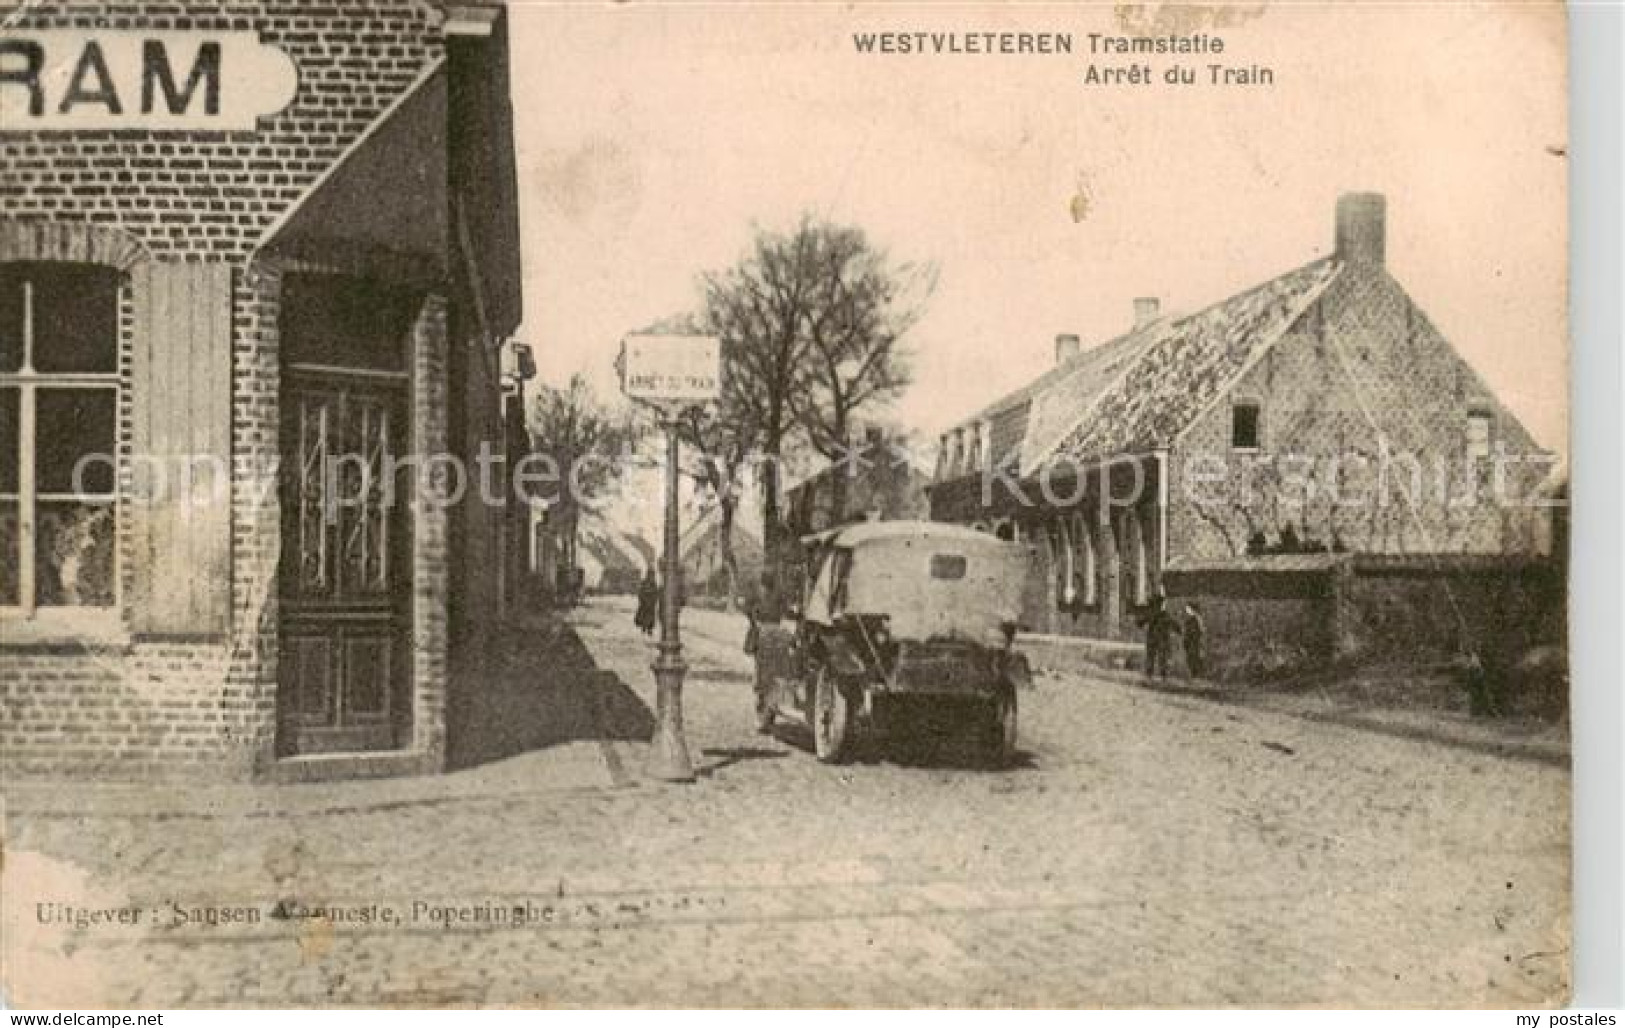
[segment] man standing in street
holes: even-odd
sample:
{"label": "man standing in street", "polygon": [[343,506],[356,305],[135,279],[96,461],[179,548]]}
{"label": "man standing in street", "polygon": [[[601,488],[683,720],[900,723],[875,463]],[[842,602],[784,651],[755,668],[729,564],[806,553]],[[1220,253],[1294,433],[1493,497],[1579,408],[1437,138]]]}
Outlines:
{"label": "man standing in street", "polygon": [[1146,676],[1166,679],[1173,634],[1181,631],[1178,622],[1165,608],[1165,598],[1159,593],[1152,597],[1144,613],[1139,617],[1139,621],[1146,631]]}
{"label": "man standing in street", "polygon": [[657,620],[660,596],[660,589],[653,568],[649,567],[640,583],[637,595],[637,606],[634,619],[635,626],[647,636],[652,634]]}
{"label": "man standing in street", "polygon": [[760,733],[769,731],[773,720],[767,694],[768,663],[758,656],[761,645],[761,625],[776,625],[783,616],[782,605],[776,579],[771,571],[764,570],[759,581],[750,590],[745,599],[745,610],[749,624],[744,645],[745,652],[755,658],[755,689],[757,728]]}
{"label": "man standing in street", "polygon": [[1193,679],[1205,678],[1205,659],[1204,650],[1205,624],[1199,609],[1194,602],[1187,601],[1184,605],[1181,629],[1188,676]]}

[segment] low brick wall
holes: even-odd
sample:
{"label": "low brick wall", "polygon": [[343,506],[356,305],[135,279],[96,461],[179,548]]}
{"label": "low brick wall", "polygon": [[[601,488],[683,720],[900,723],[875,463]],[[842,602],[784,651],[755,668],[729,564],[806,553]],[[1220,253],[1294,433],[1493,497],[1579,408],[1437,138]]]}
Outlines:
{"label": "low brick wall", "polygon": [[246,779],[268,754],[274,726],[274,703],[234,681],[227,646],[189,643],[146,643],[101,647],[47,645],[0,649],[0,708],[7,714],[0,735],[0,767],[6,776],[145,779],[194,774],[203,767],[231,779]]}
{"label": "low brick wall", "polygon": [[1199,604],[1206,626],[1210,676],[1220,680],[1261,680],[1320,673],[1357,666],[1385,665],[1436,670],[1456,663],[1465,649],[1477,655],[1494,688],[1513,706],[1562,707],[1565,684],[1566,582],[1561,565],[1548,560],[1476,555],[1279,555],[1167,570],[1163,576],[1171,608],[1177,613],[1187,599]]}
{"label": "low brick wall", "polygon": [[1442,556],[1361,556],[1349,562],[1349,572],[1341,589],[1337,644],[1340,657],[1361,661],[1375,657],[1419,661],[1451,659],[1464,642],[1480,653],[1487,664],[1514,664],[1521,653],[1536,647],[1563,644],[1566,631],[1566,582],[1560,565],[1543,560],[1446,555]]}
{"label": "low brick wall", "polygon": [[1205,649],[1210,677],[1221,680],[1265,680],[1325,668],[1334,652],[1336,600],[1334,583],[1340,561],[1329,557],[1266,557],[1244,562],[1165,571],[1163,580],[1171,612],[1180,614],[1186,601],[1197,603],[1206,626]]}

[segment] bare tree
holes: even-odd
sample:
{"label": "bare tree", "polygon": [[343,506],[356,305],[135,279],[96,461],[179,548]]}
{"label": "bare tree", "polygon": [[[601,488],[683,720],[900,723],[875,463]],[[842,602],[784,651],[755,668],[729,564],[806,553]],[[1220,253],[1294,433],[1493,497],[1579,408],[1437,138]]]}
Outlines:
{"label": "bare tree", "polygon": [[694,456],[684,464],[684,470],[716,503],[718,511],[718,545],[727,580],[727,589],[730,608],[739,596],[738,566],[733,547],[733,528],[740,499],[742,476],[754,447],[754,432],[748,422],[726,416],[730,406],[725,393],[723,402],[716,415],[694,410],[689,411],[679,426],[680,438],[690,446]]}
{"label": "bare tree", "polygon": [[885,254],[871,246],[861,229],[824,227],[822,245],[818,246],[817,303],[806,328],[810,345],[805,380],[793,395],[798,418],[813,449],[832,462],[832,506],[838,518],[845,511],[848,479],[867,461],[886,459],[886,455],[853,451],[854,419],[859,412],[891,402],[912,382],[909,355],[900,342],[919,319],[936,283],[936,270],[929,265],[893,264]]}
{"label": "bare tree", "polygon": [[722,417],[759,451],[765,549],[770,566],[780,561],[780,465],[787,446],[798,432],[805,432],[826,456],[836,452],[837,437],[844,447],[853,414],[867,404],[894,396],[909,380],[897,341],[916,319],[932,275],[907,266],[895,267],[869,245],[862,231],[804,218],[791,234],[758,230],[750,252],[733,268],[704,276],[704,327],[721,338],[727,394]]}
{"label": "bare tree", "polygon": [[534,498],[549,501],[552,522],[558,527],[565,566],[573,570],[578,564],[578,536],[582,511],[620,479],[624,455],[630,453],[640,433],[632,418],[613,411],[599,402],[583,377],[578,372],[563,389],[545,387],[534,401],[530,426],[534,452],[547,456],[553,480]]}

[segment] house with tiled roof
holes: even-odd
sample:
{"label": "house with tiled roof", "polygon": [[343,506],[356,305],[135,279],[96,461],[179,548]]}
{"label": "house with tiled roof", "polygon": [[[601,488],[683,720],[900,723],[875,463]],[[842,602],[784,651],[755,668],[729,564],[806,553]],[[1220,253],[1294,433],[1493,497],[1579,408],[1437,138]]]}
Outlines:
{"label": "house with tiled roof", "polygon": [[1074,334],[1056,337],[1056,364],[1039,378],[952,427],[939,440],[939,465],[930,491],[932,518],[968,524],[1032,543],[1039,569],[1031,578],[1025,621],[1036,631],[1123,636],[1169,571],[1283,553],[1530,555],[1549,550],[1549,519],[1535,495],[1554,464],[1385,267],[1385,199],[1367,192],[1342,196],[1336,207],[1334,252],[1189,315],[1163,315],[1154,299],[1136,300],[1133,326],[1117,337],[1085,350]]}
{"label": "house with tiled roof", "polygon": [[759,535],[745,520],[736,517],[728,527],[728,547],[732,552],[736,578],[730,582],[724,551],[720,504],[709,504],[691,521],[679,539],[679,560],[685,587],[689,596],[702,596],[720,599],[728,597],[730,588],[737,593],[759,580],[764,561],[764,548]]}

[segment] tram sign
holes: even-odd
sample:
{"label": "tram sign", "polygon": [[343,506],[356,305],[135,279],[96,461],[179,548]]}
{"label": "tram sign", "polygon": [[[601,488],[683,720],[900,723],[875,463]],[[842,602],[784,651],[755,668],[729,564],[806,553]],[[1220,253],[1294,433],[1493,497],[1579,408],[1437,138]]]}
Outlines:
{"label": "tram sign", "polygon": [[293,102],[299,73],[288,54],[251,31],[143,31],[122,29],[38,30],[0,27],[0,133],[121,129],[208,131],[253,130],[258,118],[278,112]]}
{"label": "tram sign", "polygon": [[625,337],[617,363],[623,391],[629,398],[660,403],[700,404],[717,400],[721,390],[720,340],[711,336],[634,334]]}

